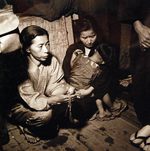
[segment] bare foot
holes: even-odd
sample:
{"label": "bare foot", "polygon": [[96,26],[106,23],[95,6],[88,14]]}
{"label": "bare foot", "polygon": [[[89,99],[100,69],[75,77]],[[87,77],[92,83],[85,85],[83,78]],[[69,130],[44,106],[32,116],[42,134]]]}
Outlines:
{"label": "bare foot", "polygon": [[19,125],[19,127],[21,131],[24,135],[26,140],[27,140],[28,143],[32,143],[32,144],[36,143],[40,141],[40,138],[36,136],[30,131],[26,128],[23,128],[23,127]]}
{"label": "bare foot", "polygon": [[101,113],[99,112],[98,116],[101,118],[106,117],[106,116],[109,117],[112,115],[111,112],[107,111],[105,111]]}
{"label": "bare foot", "polygon": [[112,114],[110,111],[106,109],[105,115],[106,114],[107,116],[111,116]]}

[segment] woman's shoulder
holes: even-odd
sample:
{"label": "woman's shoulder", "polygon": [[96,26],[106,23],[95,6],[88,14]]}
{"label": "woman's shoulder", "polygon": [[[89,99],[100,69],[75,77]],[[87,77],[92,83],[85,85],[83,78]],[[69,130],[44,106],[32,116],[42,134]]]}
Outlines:
{"label": "woman's shoulder", "polygon": [[58,58],[56,56],[52,56],[51,59],[51,63],[56,64],[60,64]]}

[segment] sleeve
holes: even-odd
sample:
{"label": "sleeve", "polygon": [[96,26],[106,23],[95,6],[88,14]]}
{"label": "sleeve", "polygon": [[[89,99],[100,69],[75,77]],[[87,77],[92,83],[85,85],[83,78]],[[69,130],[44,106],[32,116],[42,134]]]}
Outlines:
{"label": "sleeve", "polygon": [[18,86],[18,88],[20,95],[22,98],[30,108],[37,110],[47,110],[51,107],[47,104],[48,99],[45,95],[35,91],[33,87],[33,85],[31,81],[31,80],[28,79]]}
{"label": "sleeve", "polygon": [[118,13],[118,20],[124,23],[134,24],[133,23],[133,22],[139,19],[140,19],[140,15],[142,3],[142,0],[120,0],[120,3]]}
{"label": "sleeve", "polygon": [[61,85],[66,83],[66,81],[64,79],[64,73],[61,66],[60,65],[58,61],[55,57],[52,58],[51,67],[50,67],[52,70],[49,69],[49,73],[48,73],[50,78],[47,84],[46,92],[45,92],[47,96],[50,96],[53,91],[58,87]]}

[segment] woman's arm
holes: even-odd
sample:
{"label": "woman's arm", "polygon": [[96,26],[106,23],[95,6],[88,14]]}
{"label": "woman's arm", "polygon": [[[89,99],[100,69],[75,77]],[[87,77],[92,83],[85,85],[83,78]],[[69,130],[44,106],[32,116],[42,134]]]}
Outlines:
{"label": "woman's arm", "polygon": [[58,95],[50,96],[48,97],[43,94],[40,93],[35,91],[33,87],[32,82],[29,80],[24,81],[20,86],[19,84],[18,88],[19,92],[21,97],[27,104],[30,108],[37,110],[48,110],[50,107],[50,105],[60,104],[60,103],[68,101],[70,97],[74,97],[74,95]]}
{"label": "woman's arm", "polygon": [[74,45],[74,44],[70,46],[69,47],[66,52],[66,54],[63,61],[62,68],[63,69],[66,82],[69,83],[69,79],[71,68],[70,63],[73,51],[75,50]]}
{"label": "woman's arm", "polygon": [[69,83],[69,80],[71,68],[71,59],[73,54],[76,49],[81,49],[83,52],[82,48],[83,50],[82,46],[83,48],[82,44],[78,43],[73,43],[75,44],[70,45],[67,50],[66,53],[66,54],[63,61],[62,68],[64,72],[66,82]]}

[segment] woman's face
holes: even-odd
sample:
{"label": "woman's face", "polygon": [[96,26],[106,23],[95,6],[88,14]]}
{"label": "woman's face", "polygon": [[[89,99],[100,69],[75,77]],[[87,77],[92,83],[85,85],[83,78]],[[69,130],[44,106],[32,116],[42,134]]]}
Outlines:
{"label": "woman's face", "polygon": [[30,53],[30,56],[33,60],[33,58],[40,62],[46,61],[46,59],[47,59],[49,55],[49,51],[50,47],[49,40],[47,36],[48,35],[43,35],[41,36],[37,36],[32,40],[32,44],[31,45],[28,49],[27,52]]}
{"label": "woman's face", "polygon": [[85,47],[89,48],[93,47],[94,44],[97,38],[97,35],[92,28],[86,31],[82,31],[80,34],[80,39],[85,46]]}

